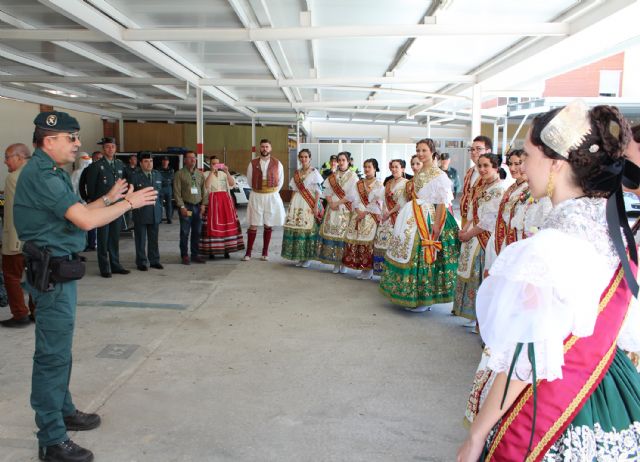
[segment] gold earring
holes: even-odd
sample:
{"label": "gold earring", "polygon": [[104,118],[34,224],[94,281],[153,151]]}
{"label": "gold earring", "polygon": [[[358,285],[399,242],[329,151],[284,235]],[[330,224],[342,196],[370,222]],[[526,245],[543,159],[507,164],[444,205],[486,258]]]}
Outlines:
{"label": "gold earring", "polygon": [[551,198],[554,190],[554,180],[553,173],[551,170],[548,180],[546,189],[546,193],[547,197]]}

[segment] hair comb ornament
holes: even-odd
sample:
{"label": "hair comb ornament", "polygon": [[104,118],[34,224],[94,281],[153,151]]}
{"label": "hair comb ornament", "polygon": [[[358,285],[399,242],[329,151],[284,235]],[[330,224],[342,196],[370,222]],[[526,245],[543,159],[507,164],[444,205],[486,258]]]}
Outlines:
{"label": "hair comb ornament", "polygon": [[591,131],[591,125],[589,115],[589,109],[583,100],[577,99],[569,104],[564,108],[545,126],[541,132],[541,139],[546,145],[565,158],[568,158],[570,150],[579,146]]}

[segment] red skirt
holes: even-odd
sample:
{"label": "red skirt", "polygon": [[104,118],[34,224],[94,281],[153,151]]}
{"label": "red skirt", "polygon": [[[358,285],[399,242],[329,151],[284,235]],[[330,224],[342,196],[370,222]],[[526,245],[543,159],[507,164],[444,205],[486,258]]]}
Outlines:
{"label": "red skirt", "polygon": [[203,216],[203,224],[199,246],[200,253],[206,255],[222,255],[241,250],[245,248],[240,225],[236,210],[229,194],[223,191],[209,193],[209,204]]}

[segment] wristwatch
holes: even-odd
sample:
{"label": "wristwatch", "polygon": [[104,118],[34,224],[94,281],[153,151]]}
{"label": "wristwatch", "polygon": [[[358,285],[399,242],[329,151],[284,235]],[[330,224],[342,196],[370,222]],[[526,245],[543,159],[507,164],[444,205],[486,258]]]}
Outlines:
{"label": "wristwatch", "polygon": [[102,198],[104,205],[108,207],[109,206],[113,203],[111,201],[105,194]]}

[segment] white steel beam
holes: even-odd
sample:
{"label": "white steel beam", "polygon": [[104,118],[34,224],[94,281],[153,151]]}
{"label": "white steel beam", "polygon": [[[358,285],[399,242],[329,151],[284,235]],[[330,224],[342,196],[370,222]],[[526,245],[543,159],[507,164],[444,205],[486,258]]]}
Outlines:
{"label": "white steel beam", "polygon": [[126,41],[149,41],[153,40],[164,41],[221,42],[257,42],[262,41],[327,39],[369,37],[413,37],[436,36],[566,36],[571,32],[567,23],[534,23],[526,24],[509,22],[501,24],[492,23],[490,28],[483,24],[462,23],[440,24],[373,25],[364,26],[360,25],[263,28],[155,28],[127,29],[123,31],[122,39]]}
{"label": "white steel beam", "polygon": [[411,77],[406,76],[400,77],[383,77],[379,76],[363,77],[304,78],[284,79],[256,79],[248,78],[226,79],[210,79],[206,78],[200,79],[200,85],[224,85],[240,87],[241,86],[245,87],[249,86],[258,87],[305,87],[334,86],[377,84],[415,84],[438,83],[475,83],[475,77],[471,75],[450,74],[440,73],[434,73]]}
{"label": "white steel beam", "polygon": [[92,106],[71,102],[60,99],[48,97],[24,91],[0,86],[0,96],[41,104],[50,105],[55,107],[91,113],[111,118],[118,118],[122,115],[118,112],[106,110]]}
{"label": "white steel beam", "polygon": [[[62,14],[66,17],[87,28],[104,34],[121,47],[179,79],[190,83],[197,87],[199,83],[200,76],[185,66],[178,63],[169,56],[148,43],[133,43],[123,40],[124,27],[112,19],[106,16],[82,0],[38,0],[44,5]],[[207,87],[206,91],[212,96],[227,105],[232,106],[235,100],[216,88]],[[234,108],[238,111],[250,117],[251,112],[245,108]]]}
{"label": "white steel beam", "polygon": [[[134,85],[163,85],[180,84],[184,82],[179,79],[163,77],[113,77],[97,76],[75,75],[66,75],[62,77],[64,70],[57,68],[47,71],[58,74],[57,76],[45,75],[20,75],[0,76],[0,82],[4,82],[45,83],[90,84],[111,84]],[[2,52],[2,47],[0,47],[0,55]]]}
{"label": "white steel beam", "polygon": [[53,41],[66,40],[84,42],[104,42],[109,40],[105,36],[97,32],[84,29],[36,29],[32,30],[18,29],[0,29],[0,40],[33,41]]}
{"label": "white steel beam", "polygon": [[235,104],[249,106],[259,108],[265,107],[280,108],[288,108],[301,110],[322,108],[327,107],[339,107],[362,106],[377,106],[400,105],[408,105],[425,101],[423,98],[415,98],[411,99],[396,99],[348,100],[342,100],[311,102],[309,101],[290,104],[286,102],[260,101],[240,100]]}
{"label": "white steel beam", "polygon": [[[254,45],[274,78],[278,79],[288,77],[283,72],[275,56],[268,43],[261,41],[255,41]],[[251,7],[246,0],[227,0],[243,25],[245,29],[241,30],[254,30],[260,26],[253,19],[251,13],[253,12]],[[290,89],[286,87],[280,87],[283,93],[290,103],[295,101]]]}

